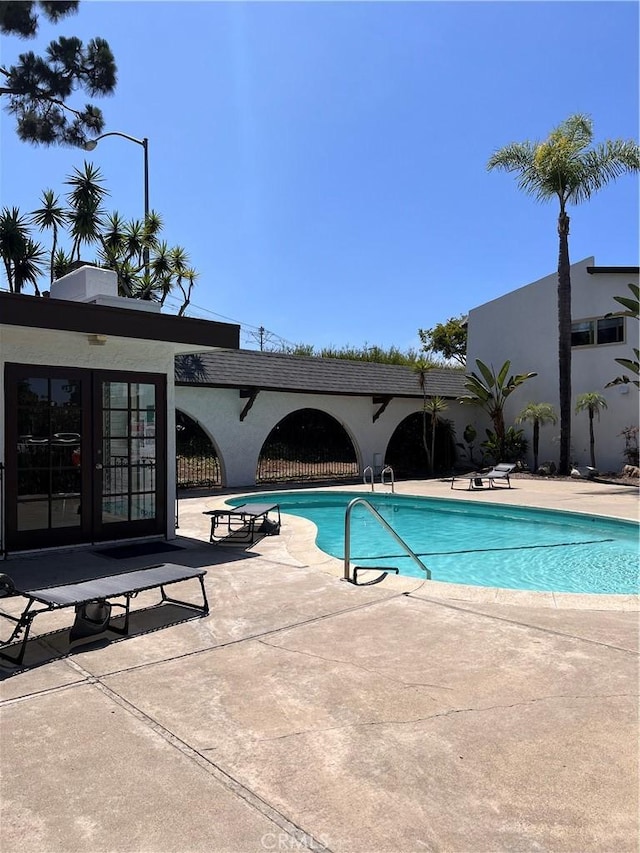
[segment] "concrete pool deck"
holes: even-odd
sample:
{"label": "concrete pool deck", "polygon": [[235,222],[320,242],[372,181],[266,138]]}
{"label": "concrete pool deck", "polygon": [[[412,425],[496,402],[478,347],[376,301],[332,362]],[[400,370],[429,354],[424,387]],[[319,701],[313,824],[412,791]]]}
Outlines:
{"label": "concrete pool deck", "polygon": [[[310,523],[285,516],[282,532],[247,549],[226,549],[208,545],[209,520],[201,511],[222,505],[227,496],[219,495],[180,500],[179,551],[117,561],[84,549],[7,559],[2,571],[25,578],[56,578],[123,571],[165,560],[205,568],[210,616],[184,621],[179,608],[145,609],[158,599],[151,593],[139,596],[129,638],[68,644],[69,610],[40,616],[22,669],[0,664],[2,723],[1,849],[54,853],[90,850],[135,853],[310,850],[362,853],[421,851],[636,851],[638,847],[638,602],[634,596],[565,596],[485,590],[394,577],[374,587],[355,587],[339,579],[343,565],[316,550]],[[512,490],[469,493],[438,481],[397,483],[397,492],[555,508],[637,519],[638,489],[585,482],[514,481]],[[1,599],[0,609],[11,611],[15,600]]]}

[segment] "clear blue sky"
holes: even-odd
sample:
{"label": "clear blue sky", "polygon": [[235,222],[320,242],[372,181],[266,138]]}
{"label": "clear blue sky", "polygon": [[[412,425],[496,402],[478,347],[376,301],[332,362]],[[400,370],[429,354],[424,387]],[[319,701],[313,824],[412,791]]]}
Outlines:
{"label": "clear blue sky", "polygon": [[[149,139],[151,206],[163,216],[167,242],[185,246],[200,276],[189,315],[242,323],[241,346],[256,348],[251,332],[261,325],[287,341],[321,346],[418,346],[417,332],[554,271],[557,263],[556,207],[520,194],[513,176],[485,171],[490,153],[508,142],[540,139],[573,112],[592,116],[597,140],[638,137],[638,2],[101,2],[84,0],[77,13],[55,27],[44,25],[34,43],[6,37],[1,40],[2,64],[10,64],[23,50],[38,50],[59,34],[106,37],[116,57],[119,83],[114,97],[98,100],[110,129]],[[39,206],[41,191],[50,187],[63,196],[65,177],[86,159],[102,169],[110,195],[108,207],[129,218],[143,215],[143,148],[116,137],[103,140],[93,153],[20,143],[4,110],[0,119],[1,203],[28,212]],[[638,265],[638,180],[626,175],[584,205],[571,209],[571,260],[594,256],[598,265]]]}

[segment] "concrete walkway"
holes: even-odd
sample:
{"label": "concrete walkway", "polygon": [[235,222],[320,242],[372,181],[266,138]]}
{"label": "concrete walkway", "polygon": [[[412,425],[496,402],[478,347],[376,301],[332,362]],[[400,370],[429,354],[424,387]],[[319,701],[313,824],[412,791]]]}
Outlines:
{"label": "concrete walkway", "polygon": [[[157,596],[147,592],[138,598],[129,638],[68,644],[69,610],[38,617],[23,669],[0,665],[2,725],[1,851],[159,853],[324,850],[359,853],[538,851],[636,851],[638,847],[638,600],[631,596],[569,596],[489,590],[395,578],[373,587],[355,587],[340,580],[341,564],[315,550],[312,524],[285,515],[282,533],[243,551],[207,545],[209,520],[201,510],[223,505],[223,495],[180,501],[179,552],[118,561],[85,550],[7,560],[2,570],[22,578],[59,578],[123,571],[164,560],[206,568],[211,615],[186,621],[184,610],[171,605],[153,609]],[[561,508],[637,519],[638,490],[583,482],[515,482],[512,490],[470,494],[439,482],[397,484],[397,492]],[[15,612],[16,600],[2,599],[0,609]],[[196,581],[183,584],[184,596],[197,593]]]}

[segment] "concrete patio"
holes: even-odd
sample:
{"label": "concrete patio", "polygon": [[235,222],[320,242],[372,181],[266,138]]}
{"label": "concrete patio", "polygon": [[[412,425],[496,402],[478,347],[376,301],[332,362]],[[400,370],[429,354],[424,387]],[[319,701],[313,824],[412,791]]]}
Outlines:
{"label": "concrete patio", "polygon": [[[223,506],[224,494],[180,500],[179,552],[116,561],[86,549],[7,559],[1,570],[25,580],[74,578],[124,571],[164,561],[208,569],[206,585],[212,612],[205,618],[186,619],[184,609],[170,604],[154,610],[155,592],[138,596],[128,638],[68,643],[69,610],[37,618],[23,667],[0,665],[2,721],[2,820],[0,847],[3,851],[157,853],[329,850],[344,853],[543,851],[636,851],[638,847],[638,598],[633,596],[590,596],[487,589],[392,577],[374,587],[355,587],[341,580],[342,563],[317,551],[311,523],[284,515],[281,536],[266,538],[245,551],[208,545],[209,520],[202,510]],[[397,492],[497,503],[514,503],[638,519],[638,489],[586,482],[515,481],[512,488],[470,494],[439,481],[399,483]],[[0,610],[16,612],[16,599],[1,599]],[[197,592],[195,580],[183,584],[185,597]]]}

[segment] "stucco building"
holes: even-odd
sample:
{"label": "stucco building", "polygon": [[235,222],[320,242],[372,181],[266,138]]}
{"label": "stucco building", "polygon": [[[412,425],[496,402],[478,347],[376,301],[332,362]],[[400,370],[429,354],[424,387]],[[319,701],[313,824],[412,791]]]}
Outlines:
{"label": "stucco building", "polygon": [[[625,370],[615,362],[616,358],[634,359],[633,349],[638,347],[638,322],[632,318],[606,316],[622,309],[613,297],[629,295],[628,283],[638,284],[640,267],[624,266],[612,267],[596,266],[593,256],[571,265],[572,309],[572,411],[579,395],[589,392],[601,393],[608,405],[595,423],[596,461],[599,471],[619,471],[624,463],[622,429],[638,425],[638,389],[631,384],[605,388],[606,384]],[[513,373],[537,372],[537,376],[529,380],[508,398],[505,413],[506,424],[512,423],[528,402],[544,402],[552,404],[559,415],[558,369],[557,272],[470,310],[468,321],[467,370],[474,370],[476,358],[497,368],[510,359]],[[583,412],[572,416],[572,462],[582,466],[590,465],[588,415]],[[559,461],[559,426],[548,425],[541,428],[539,461]],[[526,435],[530,438],[531,426],[524,425]]]}
{"label": "stucco building", "polygon": [[116,273],[85,266],[52,284],[50,299],[0,292],[0,552],[105,541],[151,535],[174,536],[175,523],[175,432],[174,361],[176,354],[238,345],[240,327],[195,319],[163,315],[152,304],[118,297]]}
{"label": "stucco building", "polygon": [[230,486],[254,485],[261,450],[272,429],[289,414],[306,409],[320,410],[334,418],[347,433],[355,451],[360,476],[369,465],[378,473],[385,460],[390,440],[404,420],[422,411],[425,392],[428,397],[440,396],[449,404],[442,417],[448,419],[458,437],[475,414],[455,402],[464,391],[464,374],[461,370],[435,369],[426,372],[423,393],[416,371],[412,367],[347,360],[301,357],[277,353],[222,349],[195,356],[183,356],[176,359],[176,408],[198,422],[214,445],[222,466],[224,484]]}

